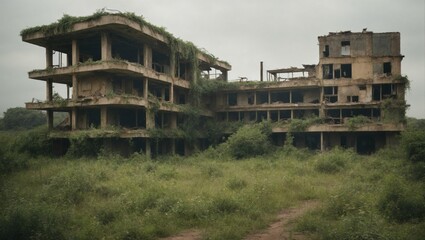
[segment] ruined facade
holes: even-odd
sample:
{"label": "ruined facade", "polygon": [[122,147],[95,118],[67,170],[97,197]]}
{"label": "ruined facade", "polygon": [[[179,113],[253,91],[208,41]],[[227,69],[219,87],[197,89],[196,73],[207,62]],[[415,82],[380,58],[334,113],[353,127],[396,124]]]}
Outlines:
{"label": "ruined facade", "polygon": [[[44,81],[46,86],[46,100],[26,103],[28,109],[46,110],[48,118],[48,127],[53,130],[51,136],[62,143],[76,135],[83,133],[92,138],[102,139],[105,146],[116,147],[130,151],[142,151],[149,155],[166,153],[187,154],[193,149],[208,146],[203,133],[190,137],[178,130],[191,125],[191,115],[196,114],[200,127],[208,118],[222,123],[270,121],[273,127],[273,140],[275,144],[282,145],[288,133],[293,133],[295,146],[324,150],[336,146],[352,147],[363,153],[371,152],[387,144],[393,143],[397,134],[402,131],[405,105],[404,94],[406,79],[400,76],[401,71],[400,38],[399,33],[346,32],[334,33],[319,38],[320,59],[318,65],[306,65],[302,68],[292,68],[269,70],[266,82],[232,84],[204,95],[197,95],[200,82],[211,81],[227,82],[227,76],[231,66],[198,49],[191,44],[175,38],[170,34],[130,14],[112,14],[104,13],[82,18],[73,18],[65,25],[62,20],[51,25],[27,29],[21,33],[23,41],[44,47],[46,51],[46,69],[30,71],[29,78]],[[63,84],[67,86],[67,96],[62,98],[52,92],[54,84]],[[54,126],[54,112],[66,112],[69,117],[58,126]],[[293,127],[298,121],[303,127]]]}

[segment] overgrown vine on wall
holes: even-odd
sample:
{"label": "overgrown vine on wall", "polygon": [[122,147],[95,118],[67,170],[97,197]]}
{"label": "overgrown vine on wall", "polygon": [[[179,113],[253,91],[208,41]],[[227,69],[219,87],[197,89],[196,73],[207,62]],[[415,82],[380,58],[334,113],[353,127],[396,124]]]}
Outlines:
{"label": "overgrown vine on wall", "polygon": [[400,123],[404,123],[406,122],[406,118],[405,116],[408,105],[407,105],[405,100],[388,98],[390,99],[386,99],[381,102],[381,109],[383,117],[383,122]]}

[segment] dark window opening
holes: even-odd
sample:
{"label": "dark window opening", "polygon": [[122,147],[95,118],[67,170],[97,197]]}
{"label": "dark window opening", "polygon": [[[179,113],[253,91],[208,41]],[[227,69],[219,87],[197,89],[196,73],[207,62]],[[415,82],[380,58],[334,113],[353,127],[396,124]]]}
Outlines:
{"label": "dark window opening", "polygon": [[316,150],[320,149],[320,134],[314,133],[310,134],[307,134],[305,137],[305,141],[306,145],[309,150]]}
{"label": "dark window opening", "polygon": [[144,110],[137,110],[137,116],[136,114],[137,119],[137,123],[136,127],[141,128],[146,128],[146,111]]}
{"label": "dark window opening", "polygon": [[268,92],[259,92],[255,93],[257,94],[257,104],[264,104],[268,103]]}
{"label": "dark window opening", "polygon": [[359,97],[357,96],[347,96],[347,102],[359,102]]}
{"label": "dark window opening", "polygon": [[304,99],[304,97],[301,91],[292,91],[292,96],[291,103],[302,103]]}
{"label": "dark window opening", "polygon": [[79,62],[96,61],[102,60],[101,59],[101,49],[100,36],[96,36],[94,37],[83,39],[78,39],[79,57]]}
{"label": "dark window opening", "polygon": [[279,119],[279,111],[275,110],[276,111],[270,111],[270,118],[271,122],[277,122]]}
{"label": "dark window opening", "polygon": [[252,111],[250,111],[249,114],[249,121],[256,121],[256,112]]}
{"label": "dark window opening", "polygon": [[384,62],[383,65],[383,72],[384,74],[391,75],[392,71],[391,62]]}
{"label": "dark window opening", "polygon": [[375,152],[375,136],[372,134],[362,134],[358,136],[357,137],[357,152],[360,154],[370,154],[374,152]]}
{"label": "dark window opening", "polygon": [[329,45],[325,45],[325,48],[323,52],[323,57],[329,57]]}
{"label": "dark window opening", "polygon": [[378,107],[377,109],[372,109],[372,118],[377,119],[375,120],[380,120],[381,116],[381,111]]}
{"label": "dark window opening", "polygon": [[343,135],[340,137],[340,144],[342,148],[348,148],[347,140],[347,136]]}
{"label": "dark window opening", "polygon": [[359,86],[359,90],[366,90],[366,85],[359,85],[358,88]]}
{"label": "dark window opening", "polygon": [[271,92],[271,102],[274,103],[288,103],[290,102],[289,95],[290,97],[289,92]]}
{"label": "dark window opening", "polygon": [[113,91],[114,93],[119,95],[123,93],[122,86],[122,80],[120,79],[114,78],[112,82]]}
{"label": "dark window opening", "polygon": [[100,125],[101,120],[100,117],[100,109],[89,109],[91,110],[87,110],[87,123],[89,128],[98,128]]}
{"label": "dark window opening", "polygon": [[341,71],[342,77],[347,78],[351,78],[352,76],[352,68],[351,64],[341,64]]}
{"label": "dark window opening", "polygon": [[222,121],[226,121],[227,117],[227,113],[225,112],[221,112],[217,114],[217,118],[218,120],[224,122]]}
{"label": "dark window opening", "polygon": [[341,78],[341,70],[339,69],[335,69],[334,74],[336,79],[337,77],[337,79],[340,78]]}
{"label": "dark window opening", "polygon": [[136,96],[143,96],[143,81],[139,79],[135,80],[133,80],[133,89],[134,89],[136,94],[138,95]]}
{"label": "dark window opening", "polygon": [[372,88],[372,97],[373,101],[380,101],[381,99],[381,86],[379,85],[373,85]]}
{"label": "dark window opening", "polygon": [[112,57],[115,59],[119,59],[126,60],[130,62],[139,63],[143,63],[143,59],[141,57],[144,53],[140,53],[140,49],[137,46],[137,44],[133,43],[125,39],[118,36],[113,36],[112,39],[111,47]]}
{"label": "dark window opening", "polygon": [[322,64],[323,79],[333,79],[333,65],[331,64],[324,64],[323,66]]}
{"label": "dark window opening", "polygon": [[183,139],[176,139],[175,142],[175,148],[176,154],[181,155],[179,156],[184,156],[185,154],[185,143]]}
{"label": "dark window opening", "polygon": [[330,109],[332,110],[327,110],[327,119],[329,119],[329,123],[334,124],[339,124],[341,123],[340,114],[340,110],[338,109]]}
{"label": "dark window opening", "polygon": [[176,76],[182,79],[189,80],[188,68],[188,64],[186,63],[180,63],[176,69]]}
{"label": "dark window opening", "polygon": [[382,87],[382,98],[384,99],[388,98],[392,98],[396,96],[395,85],[391,84],[383,84]]}
{"label": "dark window opening", "polygon": [[327,95],[337,95],[338,93],[338,87],[324,87],[324,94]]}
{"label": "dark window opening", "polygon": [[186,95],[184,94],[179,94],[178,99],[178,104],[186,104]]}
{"label": "dark window opening", "polygon": [[350,41],[342,41],[341,44],[341,46],[350,46]]}
{"label": "dark window opening", "polygon": [[137,122],[136,111],[135,111],[131,109],[120,109],[118,114],[119,114],[120,127],[121,126],[127,128],[134,128],[137,126],[136,123]]}
{"label": "dark window opening", "polygon": [[280,110],[279,113],[280,117],[279,115],[280,120],[284,120],[291,119],[291,110]]}
{"label": "dark window opening", "polygon": [[293,112],[294,114],[294,118],[297,119],[303,119],[304,117],[304,110],[295,110]]}
{"label": "dark window opening", "polygon": [[247,96],[248,96],[247,99],[249,105],[253,105],[254,103],[254,99],[255,97],[254,93],[248,93]]}
{"label": "dark window opening", "polygon": [[256,122],[261,122],[265,120],[267,120],[267,111],[258,111],[257,114],[257,118]]}
{"label": "dark window opening", "polygon": [[230,121],[234,122],[239,121],[239,112],[229,112],[228,115],[228,121]]}
{"label": "dark window opening", "polygon": [[228,106],[236,106],[237,104],[237,93],[229,93],[228,96]]}
{"label": "dark window opening", "polygon": [[152,51],[152,69],[156,71],[156,72],[165,73],[170,73],[170,61],[168,56],[159,52],[155,51]]}

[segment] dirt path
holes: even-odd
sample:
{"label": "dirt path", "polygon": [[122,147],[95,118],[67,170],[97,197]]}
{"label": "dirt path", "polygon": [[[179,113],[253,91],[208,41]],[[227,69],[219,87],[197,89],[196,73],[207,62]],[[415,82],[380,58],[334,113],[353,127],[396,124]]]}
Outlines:
{"label": "dirt path", "polygon": [[292,230],[294,226],[291,222],[305,213],[310,210],[318,206],[318,201],[306,201],[301,204],[295,207],[283,210],[277,217],[277,221],[271,224],[268,229],[262,231],[262,232],[252,235],[248,236],[245,240],[304,240],[309,239],[301,233],[297,232],[293,232]]}
{"label": "dirt path", "polygon": [[[246,240],[307,240],[307,237],[301,233],[292,231],[294,226],[291,222],[305,213],[310,210],[318,206],[318,201],[306,201],[301,204],[291,208],[283,210],[277,217],[276,222],[272,223],[267,229],[260,232],[256,234],[250,235],[244,239]],[[177,235],[161,239],[164,240],[198,240],[202,239],[202,235],[201,231],[192,229],[184,231]]]}

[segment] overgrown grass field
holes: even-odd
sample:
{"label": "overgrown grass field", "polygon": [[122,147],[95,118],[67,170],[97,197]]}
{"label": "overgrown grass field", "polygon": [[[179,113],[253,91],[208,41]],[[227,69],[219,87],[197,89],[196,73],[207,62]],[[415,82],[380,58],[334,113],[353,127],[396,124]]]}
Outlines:
{"label": "overgrown grass field", "polygon": [[2,174],[0,184],[0,239],[155,239],[174,235],[186,229],[200,230],[204,239],[240,239],[267,227],[281,210],[299,205],[303,201],[314,200],[320,203],[318,208],[298,219],[295,228],[313,239],[425,239],[425,187],[423,175],[416,174],[417,165],[406,159],[404,152],[399,149],[386,149],[370,156],[359,156],[351,150],[335,149],[325,153],[312,152],[290,148],[280,148],[267,154],[239,159],[225,153],[224,147],[218,147],[186,158],[175,156],[164,157],[151,160],[140,154],[125,158],[112,154],[101,154],[96,157],[75,158],[68,156],[60,158],[17,156],[27,159],[22,166]]}

